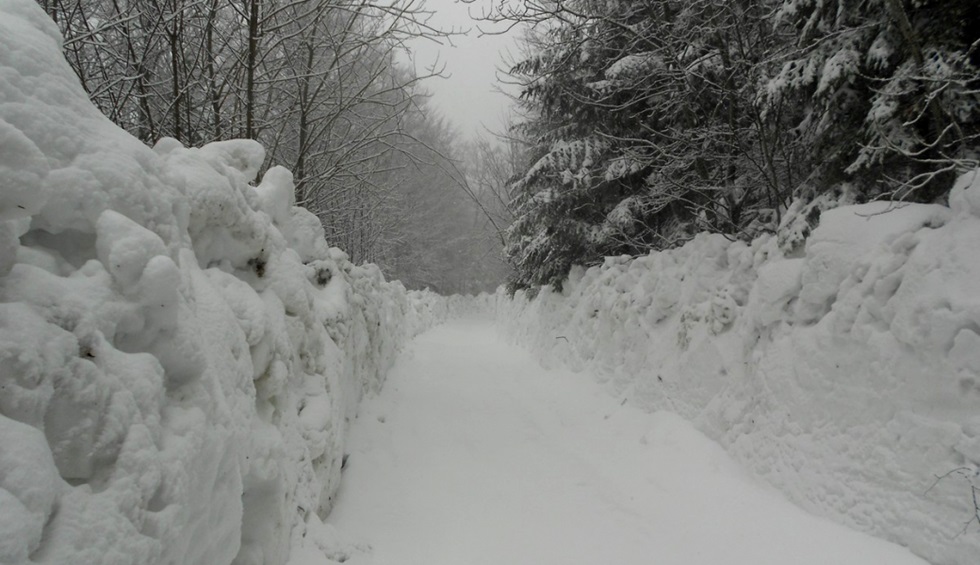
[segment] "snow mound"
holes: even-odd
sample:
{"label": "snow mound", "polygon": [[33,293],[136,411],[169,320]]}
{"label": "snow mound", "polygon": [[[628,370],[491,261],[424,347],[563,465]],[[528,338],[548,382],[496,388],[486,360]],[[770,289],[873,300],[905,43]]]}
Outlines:
{"label": "snow mound", "polygon": [[961,176],[954,185],[949,196],[949,204],[952,211],[957,214],[980,216],[980,169],[976,169]]}
{"label": "snow mound", "polygon": [[775,237],[765,236],[747,244],[704,233],[681,248],[634,259],[609,257],[604,265],[573,273],[562,294],[544,288],[536,299],[498,297],[498,320],[512,339],[532,349],[544,364],[594,372],[606,379],[609,390],[651,410],[666,409],[680,413],[805,509],[903,545],[936,564],[969,565],[980,555],[980,526],[972,496],[980,484],[980,329],[980,174],[973,170],[957,180],[949,206],[873,203],[825,211],[802,251],[785,257]]}
{"label": "snow mound", "polygon": [[398,348],[406,339],[443,319],[450,311],[444,299],[387,282],[375,266],[355,266],[325,242],[319,219],[294,205],[292,175],[275,166],[253,187],[265,150],[253,140],[232,140],[189,149],[169,138],[149,149],[106,119],[91,104],[63,58],[57,28],[31,0],[0,0],[0,300],[0,563],[145,564],[274,564],[288,561],[290,548],[329,511],[339,482],[345,430],[363,392],[379,388]]}

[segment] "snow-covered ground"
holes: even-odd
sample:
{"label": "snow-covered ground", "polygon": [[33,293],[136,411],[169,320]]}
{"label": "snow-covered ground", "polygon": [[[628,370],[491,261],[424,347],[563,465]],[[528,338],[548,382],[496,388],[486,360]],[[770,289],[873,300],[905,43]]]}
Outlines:
{"label": "snow-covered ground", "polygon": [[318,218],[293,204],[292,174],[275,166],[252,186],[265,155],[255,141],[226,141],[192,150],[166,138],[150,149],[114,125],[93,107],[62,55],[57,28],[33,0],[0,0],[0,563],[246,565],[284,563],[292,546],[328,512],[339,481],[345,430],[363,390],[378,390],[397,349],[406,339],[444,317],[451,305],[431,294],[406,292],[400,284],[385,282],[377,268],[353,266],[341,251],[328,247]]}
{"label": "snow-covered ground", "polygon": [[745,244],[703,234],[681,249],[574,273],[563,295],[545,290],[536,301],[496,299],[500,323],[509,335],[550,366],[582,370],[607,382],[602,395],[587,375],[540,371],[522,354],[493,340],[487,327],[459,325],[429,334],[401,364],[390,388],[369,403],[355,431],[342,502],[325,526],[340,480],[346,430],[364,391],[378,391],[401,344],[454,312],[473,312],[489,300],[444,299],[386,282],[375,267],[357,267],[325,242],[319,220],[294,204],[290,171],[274,166],[255,184],[265,151],[252,141],[228,141],[190,149],[169,138],[148,149],[95,110],[62,57],[57,30],[33,0],[0,0],[0,564],[276,564],[326,561],[423,562],[665,562],[838,563],[917,562],[899,549],[802,514],[754,479],[672,411],[721,444],[727,453],[807,510],[902,544],[937,565],[972,565],[980,553],[980,525],[972,497],[980,479],[980,179],[963,176],[946,207],[915,205],[887,211],[879,203],[828,211],[803,246],[803,230]]}
{"label": "snow-covered ground", "polygon": [[613,395],[651,410],[670,410],[691,421],[737,459],[809,511],[904,545],[937,565],[974,565],[980,555],[980,514],[973,501],[980,479],[980,173],[973,171],[958,179],[948,206],[875,203],[826,210],[803,245],[804,222],[790,223],[778,237],[764,236],[750,245],[703,233],[682,248],[633,259],[609,258],[603,266],[575,272],[561,294],[545,288],[535,300],[498,298],[498,320],[510,339],[533,351],[545,366],[585,370],[599,376]]}
{"label": "snow-covered ground", "polygon": [[321,546],[296,556],[290,565],[325,565],[324,553],[349,565],[539,565],[543,564],[780,565],[909,565],[925,563],[907,550],[803,512],[747,472],[718,446],[680,417],[668,412],[648,413],[607,394],[588,374],[543,370],[527,352],[502,342],[490,322],[459,321],[441,326],[416,339],[396,363],[380,396],[366,400],[351,429],[349,462]]}

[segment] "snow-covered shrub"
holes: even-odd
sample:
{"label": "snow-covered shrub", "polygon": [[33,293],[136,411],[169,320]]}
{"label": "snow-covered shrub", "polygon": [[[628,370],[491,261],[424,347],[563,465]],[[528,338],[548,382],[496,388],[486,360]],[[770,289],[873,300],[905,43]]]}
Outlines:
{"label": "snow-covered shrub", "polygon": [[979,169],[961,176],[950,193],[950,206],[877,202],[826,209],[803,247],[785,246],[782,237],[765,235],[747,244],[704,233],[680,248],[631,259],[613,258],[601,266],[574,270],[560,293],[547,286],[530,302],[521,291],[512,299],[498,292],[497,317],[511,339],[532,349],[545,364],[588,370],[607,380],[611,392],[648,408],[672,410],[689,419],[798,504],[853,527],[901,543],[933,563],[971,565],[980,553],[980,525],[976,520],[971,488],[977,485],[957,475],[935,481],[955,469],[975,469],[980,463],[980,282],[980,173]]}
{"label": "snow-covered shrub", "polygon": [[386,283],[376,267],[352,265],[341,251],[327,246],[319,220],[293,204],[292,174],[278,166],[267,171],[258,186],[249,185],[263,163],[264,149],[256,142],[238,139],[189,149],[168,138],[149,149],[105,119],[92,105],[62,56],[57,28],[31,0],[0,0],[0,563],[141,564],[284,564],[294,540],[315,534],[338,486],[345,428],[363,391],[378,388],[401,342],[447,315],[447,306],[431,294],[406,292],[399,283]]}

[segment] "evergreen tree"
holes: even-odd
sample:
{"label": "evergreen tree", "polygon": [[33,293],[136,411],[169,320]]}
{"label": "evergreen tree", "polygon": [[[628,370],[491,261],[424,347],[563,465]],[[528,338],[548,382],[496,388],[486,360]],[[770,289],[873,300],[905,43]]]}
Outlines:
{"label": "evergreen tree", "polygon": [[766,19],[767,3],[738,0],[700,0],[676,2],[662,0],[647,2],[557,2],[548,26],[529,40],[530,55],[511,70],[523,87],[522,100],[530,117],[517,129],[533,146],[524,173],[512,186],[516,219],[509,233],[508,254],[517,271],[515,286],[561,283],[572,264],[595,264],[604,256],[642,253],[678,245],[700,230],[750,236],[761,225],[772,225],[788,198],[804,161],[796,135],[766,119],[757,92],[770,65],[769,56],[782,42]]}
{"label": "evergreen tree", "polygon": [[947,191],[957,168],[976,162],[980,119],[980,4],[973,0],[869,0],[861,3],[842,0],[785,0],[778,14],[779,21],[793,28],[797,37],[796,48],[769,85],[769,101],[790,95],[802,95],[807,105],[797,117],[796,127],[813,131],[810,143],[820,164],[810,184],[811,191],[819,191],[842,181],[852,181],[862,199],[880,197],[933,201]]}

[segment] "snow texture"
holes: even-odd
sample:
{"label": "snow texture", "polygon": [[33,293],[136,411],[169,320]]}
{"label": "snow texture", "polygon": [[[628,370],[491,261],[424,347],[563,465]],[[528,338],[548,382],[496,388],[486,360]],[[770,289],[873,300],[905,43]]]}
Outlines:
{"label": "snow texture", "polygon": [[318,218],[293,204],[292,174],[280,167],[270,168],[256,187],[250,184],[262,167],[265,150],[255,141],[233,140],[190,149],[169,138],[149,149],[106,119],[91,104],[61,54],[61,40],[53,23],[32,0],[0,0],[0,435],[0,563],[251,565],[284,563],[297,539],[325,535],[317,517],[328,513],[339,482],[345,428],[364,390],[379,389],[400,343],[446,316],[451,304],[433,295],[408,292],[398,283],[386,283],[376,266],[353,266],[341,251],[328,247]]}
{"label": "snow texture", "polygon": [[720,447],[674,413],[661,411],[651,414],[605,393],[589,375],[542,369],[528,353],[497,338],[490,320],[453,320],[418,337],[398,358],[382,393],[367,400],[351,429],[349,462],[328,527],[333,527],[332,545],[312,547],[308,557],[299,553],[291,565],[325,565],[318,553],[350,565],[718,565],[926,565],[906,549],[807,514],[732,460]]}
{"label": "snow texture", "polygon": [[874,203],[826,210],[803,248],[786,257],[772,235],[747,244],[704,233],[681,248],[634,259],[608,258],[604,265],[574,271],[562,294],[544,288],[536,299],[498,297],[498,320],[512,340],[532,349],[544,364],[597,373],[613,393],[652,410],[666,409],[680,414],[805,509],[905,546],[934,564],[971,565],[980,553],[980,527],[972,493],[980,484],[980,279],[980,172],[974,170],[958,179],[947,206]]}

